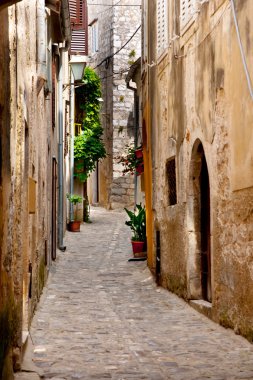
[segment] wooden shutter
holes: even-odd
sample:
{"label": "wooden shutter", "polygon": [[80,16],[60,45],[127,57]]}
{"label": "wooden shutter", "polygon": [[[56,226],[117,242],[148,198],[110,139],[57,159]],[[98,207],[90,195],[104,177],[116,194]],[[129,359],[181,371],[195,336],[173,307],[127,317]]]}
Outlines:
{"label": "wooden shutter", "polygon": [[79,29],[83,27],[84,27],[84,1],[82,0],[69,0],[70,15],[71,21],[72,26],[73,30]]}
{"label": "wooden shutter", "polygon": [[71,54],[79,54],[88,55],[88,43],[87,38],[88,24],[87,19],[88,21],[87,0],[69,0],[70,15],[72,28]]}
{"label": "wooden shutter", "polygon": [[181,0],[180,7],[181,29],[182,28],[189,22],[189,21],[192,17],[193,16],[195,0]]}
{"label": "wooden shutter", "polygon": [[157,48],[158,56],[162,54],[162,52],[166,49],[168,41],[168,29],[167,14],[168,16],[167,9],[167,0],[157,0]]}
{"label": "wooden shutter", "polygon": [[57,57],[53,56],[52,63],[52,128],[54,129],[56,125],[56,58]]}

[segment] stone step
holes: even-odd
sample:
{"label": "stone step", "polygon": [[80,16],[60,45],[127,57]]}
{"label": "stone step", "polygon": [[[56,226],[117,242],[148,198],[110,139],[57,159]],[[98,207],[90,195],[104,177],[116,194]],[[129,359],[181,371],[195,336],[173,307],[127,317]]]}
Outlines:
{"label": "stone step", "polygon": [[206,316],[210,319],[212,319],[212,303],[209,302],[204,300],[190,300],[189,303],[191,307],[192,307],[199,312]]}

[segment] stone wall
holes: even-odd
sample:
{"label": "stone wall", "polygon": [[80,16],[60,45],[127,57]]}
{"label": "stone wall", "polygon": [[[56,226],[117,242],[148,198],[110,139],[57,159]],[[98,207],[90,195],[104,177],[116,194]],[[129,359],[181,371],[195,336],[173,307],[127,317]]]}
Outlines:
{"label": "stone wall", "polygon": [[[179,13],[169,1],[170,19],[176,22],[169,25],[169,35],[181,35],[171,41],[161,57],[156,57],[157,67],[150,69],[150,82],[154,86],[151,93],[156,93],[157,101],[150,100],[150,118],[153,122],[154,143],[152,147],[154,183],[153,192],[154,227],[161,232],[161,281],[163,285],[186,299],[201,299],[207,301],[211,307],[213,319],[253,340],[252,288],[253,288],[252,264],[253,240],[252,234],[253,208],[252,166],[250,160],[252,150],[253,136],[251,125],[253,120],[252,103],[244,70],[229,0],[202,4],[185,30],[180,30],[178,21]],[[236,6],[238,22],[248,67],[253,64],[250,52],[250,43],[252,36],[251,22],[247,15],[253,11],[250,0]],[[174,156],[176,164],[176,178],[177,200],[175,205],[169,204],[169,181],[166,165]],[[208,280],[204,278],[203,255],[205,243],[209,248],[211,253],[207,271]],[[208,197],[207,179],[203,179],[204,163],[206,159],[209,180],[210,198],[210,206],[202,200]],[[156,42],[155,37],[150,39],[150,51],[154,53]],[[155,263],[155,255],[150,261]],[[154,238],[153,243],[156,249],[156,242]],[[206,289],[202,286],[206,282]]]}
{"label": "stone wall", "polygon": [[[125,78],[131,65],[140,55],[141,39],[141,31],[139,30],[131,41],[119,53],[115,54],[132,36],[141,22],[141,12],[140,7],[130,7],[127,1],[121,1],[120,6],[114,1],[115,6],[89,6],[89,23],[98,18],[99,45],[98,52],[91,55],[93,60],[92,66],[95,67],[99,64],[107,57],[112,56],[108,60],[99,65],[96,69],[100,76],[102,82],[103,102],[102,110],[101,114],[104,131],[104,139],[108,154],[108,157],[99,164],[99,202],[105,206],[110,208],[114,208],[126,206],[133,204],[134,200],[134,185],[133,176],[130,175],[122,176],[122,165],[118,163],[118,157],[124,152],[126,145],[134,143],[135,126],[134,113],[134,92],[126,88]],[[109,3],[105,1],[100,3],[107,5]]]}

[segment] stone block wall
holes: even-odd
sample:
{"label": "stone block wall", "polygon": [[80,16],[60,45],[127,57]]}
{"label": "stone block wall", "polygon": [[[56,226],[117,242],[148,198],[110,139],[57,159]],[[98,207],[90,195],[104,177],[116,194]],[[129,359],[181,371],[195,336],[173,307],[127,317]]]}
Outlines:
{"label": "stone block wall", "polygon": [[[95,67],[100,76],[102,82],[103,102],[101,116],[104,129],[104,139],[109,157],[99,164],[100,172],[100,203],[110,208],[115,208],[132,205],[134,201],[134,180],[132,175],[122,176],[122,166],[118,162],[118,157],[124,152],[126,145],[134,143],[135,128],[134,111],[134,92],[126,88],[125,78],[132,62],[136,60],[140,55],[141,45],[141,29],[119,53],[116,52],[129,40],[141,23],[141,12],[140,7],[130,7],[127,1],[123,0],[118,7],[115,0],[110,8],[105,0],[100,6],[89,6],[89,23],[98,18],[99,44],[98,52],[95,54],[91,54],[93,61],[92,66]],[[108,60],[99,65],[105,58],[111,56]]]}

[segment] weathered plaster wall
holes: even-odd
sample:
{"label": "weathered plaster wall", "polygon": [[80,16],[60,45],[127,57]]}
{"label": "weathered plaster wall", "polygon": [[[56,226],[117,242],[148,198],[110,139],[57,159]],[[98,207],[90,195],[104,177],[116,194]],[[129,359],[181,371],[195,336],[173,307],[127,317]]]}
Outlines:
{"label": "weathered plaster wall", "polygon": [[[3,379],[11,378],[12,364],[16,370],[20,365],[20,354],[24,336],[29,327],[33,313],[41,293],[47,274],[48,248],[50,244],[49,228],[51,221],[49,188],[52,180],[51,171],[51,145],[58,140],[50,142],[51,132],[51,111],[50,98],[46,98],[44,91],[41,65],[38,64],[38,48],[35,32],[37,28],[36,21],[37,17],[36,2],[24,0],[18,4],[5,9],[0,12],[1,27],[0,36],[0,76],[1,80],[0,99],[0,141],[1,145],[0,154],[0,293],[0,310],[1,330],[6,336],[0,335],[0,374],[3,368]],[[30,213],[29,202],[34,198],[29,190],[29,177],[35,185],[35,212]],[[16,348],[13,352],[12,347]]]}
{"label": "weathered plaster wall", "polygon": [[[154,162],[155,188],[153,192],[156,228],[161,230],[162,272],[162,284],[182,296],[188,298],[201,298],[194,286],[202,275],[198,272],[200,229],[196,203],[201,201],[195,197],[199,190],[193,188],[198,185],[194,178],[197,165],[192,151],[198,140],[202,143],[207,164],[210,184],[210,230],[211,252],[212,304],[213,318],[223,324],[231,327],[251,340],[253,336],[252,291],[253,287],[252,264],[253,241],[252,230],[253,213],[252,160],[252,104],[243,67],[229,1],[210,1],[200,6],[200,12],[195,15],[195,21],[185,30],[180,32],[181,37],[172,42],[163,57],[158,60],[156,69],[150,70],[150,74],[157,82],[157,105],[155,135]],[[249,0],[242,3],[236,1],[237,16],[246,58],[251,73],[252,62],[251,47],[253,32],[251,22],[248,16],[253,10],[253,4]],[[173,206],[168,206],[168,193],[166,163],[172,156],[176,156],[177,204]],[[172,3],[169,17],[174,18]],[[170,33],[177,35],[170,24]],[[155,37],[151,43],[155,46]]]}
{"label": "weathered plaster wall", "polygon": [[8,375],[8,372],[12,370],[12,363],[11,354],[8,354],[9,348],[17,338],[13,336],[12,316],[14,315],[14,307],[13,302],[8,302],[8,299],[13,301],[13,280],[10,274],[4,269],[4,262],[6,255],[7,248],[8,225],[9,207],[11,203],[10,193],[11,189],[10,184],[11,176],[10,153],[10,84],[9,61],[9,36],[8,32],[9,28],[8,11],[9,10],[5,9],[0,12],[0,20],[2,27],[0,33],[0,76],[2,84],[0,90],[0,266],[0,323],[1,327],[0,332],[0,375]]}
{"label": "weathered plaster wall", "polygon": [[[122,176],[122,165],[118,163],[118,157],[123,153],[126,145],[134,143],[134,96],[133,91],[126,88],[125,78],[132,61],[134,61],[140,56],[141,40],[141,31],[139,30],[131,41],[127,44],[125,48],[98,67],[97,69],[102,81],[103,103],[101,115],[104,129],[104,139],[109,157],[99,164],[100,172],[99,180],[100,194],[100,203],[110,208],[114,208],[121,207],[133,204],[134,198],[134,189],[133,176],[130,175]],[[91,56],[94,60],[91,66],[95,67],[103,60],[107,57],[117,52],[131,37],[141,22],[141,11],[139,6],[135,7],[128,7],[128,2],[124,0],[117,6],[117,2],[113,0],[111,8],[106,1],[100,3],[108,6],[89,6],[89,23],[97,18],[99,34],[99,48],[97,53]],[[134,52],[134,56],[131,56],[130,52]]]}

